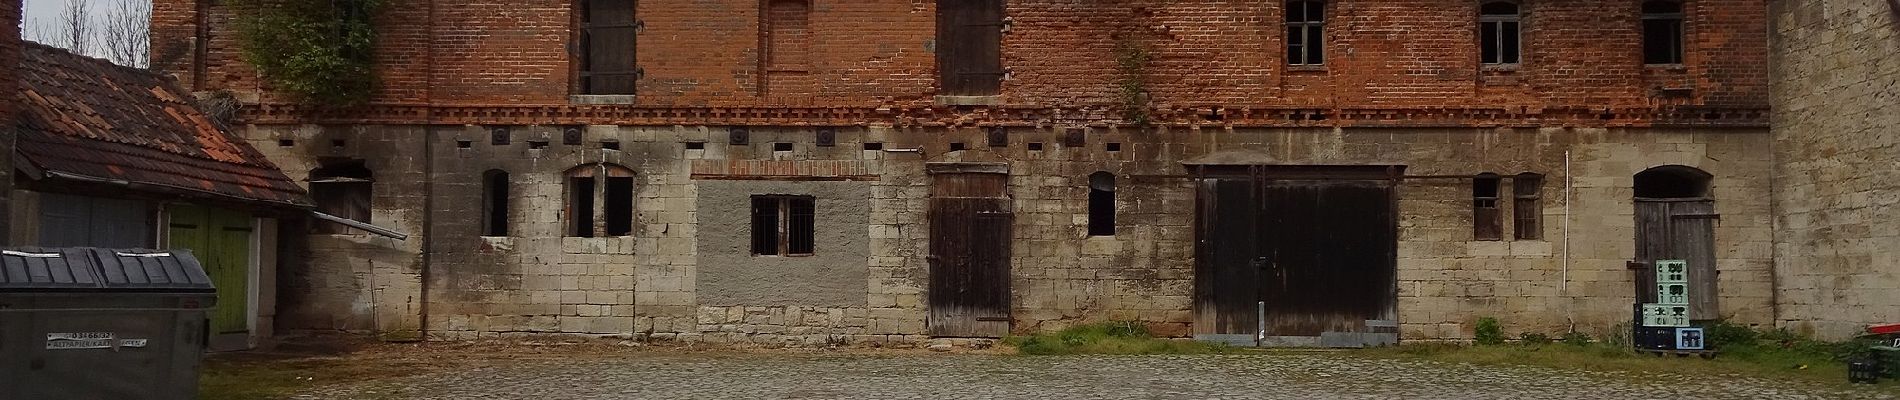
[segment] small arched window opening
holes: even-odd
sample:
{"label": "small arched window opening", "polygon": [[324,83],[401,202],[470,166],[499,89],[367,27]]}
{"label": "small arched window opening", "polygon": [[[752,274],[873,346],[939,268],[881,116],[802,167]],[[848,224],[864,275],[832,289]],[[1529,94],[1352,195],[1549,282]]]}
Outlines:
{"label": "small arched window opening", "polygon": [[1517,175],[1512,179],[1514,196],[1513,210],[1514,216],[1514,238],[1518,240],[1537,240],[1542,239],[1543,226],[1541,222],[1542,211],[1541,204],[1541,191],[1544,179],[1543,175],[1526,172]]}
{"label": "small arched window opening", "polygon": [[[371,206],[373,182],[373,173],[366,165],[366,160],[356,159],[335,158],[320,160],[320,167],[310,171],[308,182],[311,196],[317,207],[317,211],[334,216],[366,223],[371,222]],[[356,233],[354,229],[338,223],[319,222],[312,226],[313,233],[324,234],[345,234]]]}
{"label": "small arched window opening", "polygon": [[1712,175],[1699,169],[1677,165],[1671,165],[1651,168],[1634,175],[1634,193],[1636,198],[1659,199],[1708,198],[1710,192]]}
{"label": "small arched window opening", "polygon": [[1114,236],[1116,232],[1115,176],[1108,172],[1097,172],[1090,175],[1089,180],[1089,208],[1088,231],[1090,236]]}
{"label": "small arched window opening", "polygon": [[1286,1],[1283,11],[1286,28],[1287,63],[1291,65],[1324,65],[1324,39],[1325,5],[1324,1],[1306,0]]}
{"label": "small arched window opening", "polygon": [[494,237],[507,236],[509,229],[509,199],[511,195],[509,176],[507,172],[499,170],[490,170],[483,173],[483,198],[482,202],[483,230],[483,235]]}
{"label": "small arched window opening", "polygon": [[1485,3],[1480,8],[1480,38],[1482,63],[1489,65],[1502,65],[1519,64],[1521,57],[1521,12],[1519,4],[1507,1],[1494,1]]}
{"label": "small arched window opening", "polygon": [[1684,23],[1685,15],[1680,2],[1665,0],[1654,0],[1642,2],[1644,60],[1645,64],[1683,64]]}
{"label": "small arched window opening", "polygon": [[1493,173],[1482,173],[1473,178],[1472,198],[1474,225],[1474,240],[1501,240],[1501,219],[1499,203],[1499,194],[1501,177]]}
{"label": "small arched window opening", "polygon": [[569,170],[565,174],[568,183],[566,193],[567,200],[566,209],[568,233],[572,237],[628,236],[633,232],[634,171],[625,167],[607,163],[597,163],[579,166]]}

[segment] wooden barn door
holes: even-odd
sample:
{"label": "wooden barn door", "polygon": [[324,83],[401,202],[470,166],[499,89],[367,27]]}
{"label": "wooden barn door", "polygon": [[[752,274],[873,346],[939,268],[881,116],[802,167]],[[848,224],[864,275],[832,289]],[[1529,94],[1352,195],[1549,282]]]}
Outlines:
{"label": "wooden barn door", "polygon": [[[1714,223],[1718,218],[1712,200],[1705,198],[1659,199],[1639,198],[1635,200],[1636,230],[1636,256],[1638,260],[1653,266],[1656,260],[1685,260],[1689,267],[1690,320],[1708,320],[1719,319],[1716,260],[1714,246]],[[1639,302],[1649,303],[1657,301],[1655,276],[1652,270],[1636,274],[1636,291]]]}
{"label": "wooden barn door", "polygon": [[1233,343],[1279,346],[1355,347],[1396,342],[1396,227],[1393,180],[1357,178],[1362,174],[1344,174],[1339,178],[1251,176],[1202,179],[1200,187],[1196,275],[1196,337]]}
{"label": "wooden barn door", "polygon": [[168,236],[170,249],[189,249],[205,269],[217,290],[217,305],[210,315],[213,334],[244,333],[249,331],[249,309],[252,219],[248,214],[197,206],[179,205],[166,208],[170,215]]}
{"label": "wooden barn door", "polygon": [[1007,194],[1007,175],[994,173],[958,173],[934,174],[930,216],[929,262],[930,266],[929,307],[929,332],[934,337],[1001,337],[1009,333],[1011,320],[1010,257],[1013,218],[1011,200]]}

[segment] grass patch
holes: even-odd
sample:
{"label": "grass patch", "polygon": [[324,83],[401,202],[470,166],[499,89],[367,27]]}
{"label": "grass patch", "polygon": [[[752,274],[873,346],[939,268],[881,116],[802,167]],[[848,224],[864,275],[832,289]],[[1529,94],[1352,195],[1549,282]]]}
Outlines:
{"label": "grass patch", "polygon": [[199,384],[199,398],[210,400],[265,399],[285,398],[298,391],[318,386],[357,382],[418,374],[432,369],[419,362],[370,362],[337,358],[264,359],[254,358],[214,358],[206,360]]}
{"label": "grass patch", "polygon": [[[1682,358],[1634,351],[1623,341],[1612,338],[1592,342],[1581,336],[1567,335],[1562,341],[1528,340],[1505,344],[1472,346],[1446,343],[1410,344],[1395,347],[1355,350],[1356,354],[1380,357],[1407,358],[1486,365],[1529,365],[1559,368],[1610,371],[1669,372],[1699,375],[1718,375],[1727,374],[1847,385],[1845,360],[1864,353],[1872,343],[1865,341],[1831,342],[1818,341],[1778,330],[1758,331],[1746,328],[1719,324],[1709,328],[1709,340],[1720,352],[1714,359]],[[1885,380],[1878,387],[1900,387],[1900,382]]]}
{"label": "grass patch", "polygon": [[1198,341],[1155,338],[1140,323],[1113,322],[1076,326],[1056,332],[1045,332],[1030,336],[1018,336],[1005,339],[1004,343],[1016,347],[1020,353],[1034,355],[1097,354],[1214,354],[1231,352],[1237,349],[1225,345]]}

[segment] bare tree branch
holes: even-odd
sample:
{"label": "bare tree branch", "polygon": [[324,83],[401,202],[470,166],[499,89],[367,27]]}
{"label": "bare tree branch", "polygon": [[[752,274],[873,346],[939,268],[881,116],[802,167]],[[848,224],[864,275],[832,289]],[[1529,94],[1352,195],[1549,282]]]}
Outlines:
{"label": "bare tree branch", "polygon": [[139,0],[114,0],[112,8],[107,11],[106,19],[102,25],[102,41],[104,58],[121,65],[143,68],[149,65],[150,37],[148,26],[151,15],[151,3]]}
{"label": "bare tree branch", "polygon": [[90,54],[92,47],[92,40],[91,7],[89,1],[67,1],[57,18],[55,26],[60,30],[56,32],[60,37],[60,43],[53,44],[80,54]]}

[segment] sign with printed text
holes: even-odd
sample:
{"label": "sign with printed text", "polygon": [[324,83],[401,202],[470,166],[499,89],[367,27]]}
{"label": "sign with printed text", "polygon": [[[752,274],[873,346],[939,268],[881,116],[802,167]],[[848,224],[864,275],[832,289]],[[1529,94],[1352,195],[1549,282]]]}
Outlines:
{"label": "sign with printed text", "polygon": [[102,349],[139,348],[146,347],[149,343],[148,339],[118,339],[115,332],[73,332],[69,333],[47,333],[46,350]]}

